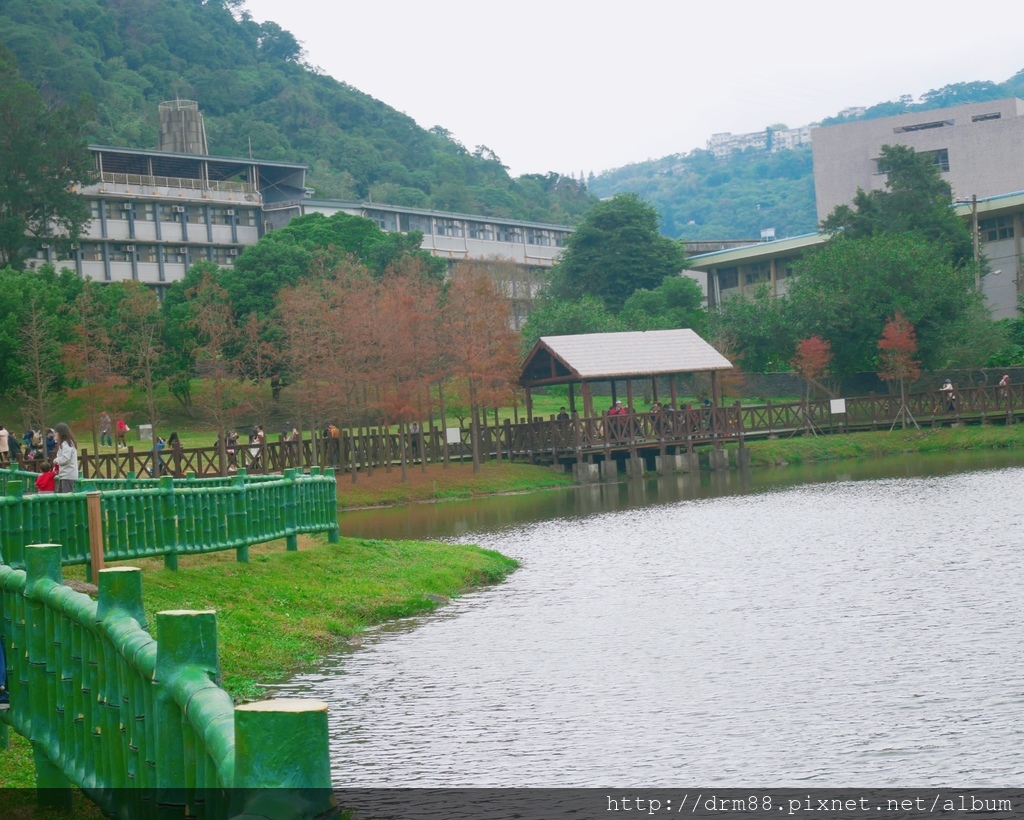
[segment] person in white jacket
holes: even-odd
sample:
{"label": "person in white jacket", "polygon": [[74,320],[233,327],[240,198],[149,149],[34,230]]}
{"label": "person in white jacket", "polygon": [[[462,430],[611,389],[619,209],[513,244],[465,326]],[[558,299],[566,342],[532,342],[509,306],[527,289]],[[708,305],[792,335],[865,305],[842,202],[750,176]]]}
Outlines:
{"label": "person in white jacket", "polygon": [[53,462],[58,468],[56,493],[73,493],[79,475],[77,445],[69,426],[62,422],[57,424],[55,428],[57,448]]}

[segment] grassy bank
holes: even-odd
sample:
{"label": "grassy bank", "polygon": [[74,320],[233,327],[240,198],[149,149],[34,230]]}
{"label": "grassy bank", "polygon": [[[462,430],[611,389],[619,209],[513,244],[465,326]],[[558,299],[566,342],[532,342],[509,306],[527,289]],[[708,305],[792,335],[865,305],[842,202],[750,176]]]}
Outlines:
{"label": "grassy bank", "polygon": [[349,508],[465,498],[507,492],[519,492],[572,485],[571,475],[556,472],[548,468],[528,464],[487,461],[482,464],[480,473],[473,473],[471,464],[452,463],[447,467],[430,464],[424,473],[418,465],[410,465],[407,470],[407,481],[401,482],[401,468],[393,468],[390,473],[382,469],[375,470],[372,476],[360,471],[357,483],[352,483],[350,474],[344,473],[337,475],[339,507]]}
{"label": "grassy bank", "polygon": [[[156,612],[172,609],[216,609],[218,614],[218,638],[224,689],[237,698],[259,697],[262,684],[274,682],[328,654],[366,627],[388,620],[429,612],[462,591],[478,585],[500,581],[518,565],[513,559],[472,546],[403,541],[399,542],[344,538],[337,544],[326,544],[320,536],[300,538],[300,552],[287,553],[283,541],[251,548],[250,564],[237,564],[233,552],[182,557],[178,573],[163,570],[162,560],[150,559],[129,563],[144,569],[143,592],[149,625],[156,638]],[[11,731],[11,749],[4,752],[0,766],[0,787],[34,787],[34,770],[29,743]],[[26,796],[26,808],[33,803]]]}
{"label": "grassy bank", "polygon": [[794,464],[910,453],[950,452],[965,450],[1013,448],[1024,448],[1024,425],[999,426],[970,426],[970,427],[861,432],[844,435],[803,436],[773,440],[747,442],[753,466],[772,466],[789,463]]}

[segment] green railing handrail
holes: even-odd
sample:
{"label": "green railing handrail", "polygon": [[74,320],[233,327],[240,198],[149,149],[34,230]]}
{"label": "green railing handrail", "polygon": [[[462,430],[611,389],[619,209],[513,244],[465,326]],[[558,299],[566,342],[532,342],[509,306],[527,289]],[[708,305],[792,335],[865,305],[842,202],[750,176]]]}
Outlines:
{"label": "green railing handrail", "polygon": [[[208,553],[235,548],[240,561],[247,561],[250,545],[285,538],[288,551],[297,549],[297,535],[326,531],[329,542],[338,540],[336,481],[332,470],[314,470],[307,475],[294,470],[270,480],[255,480],[243,475],[233,477],[228,484],[162,478],[140,488],[99,490],[98,520],[102,539],[102,560],[119,561],[164,555],[167,567],[176,568],[178,554]],[[89,541],[97,522],[89,522],[88,497],[96,489],[93,481],[81,481],[81,491],[63,494],[25,494],[19,481],[6,482],[6,495],[0,496],[0,560],[15,568],[24,568],[24,548],[31,543],[61,543],[63,565],[86,564],[90,569],[93,557]]]}
{"label": "green railing handrail", "polygon": [[[237,477],[241,476],[246,484],[280,480],[283,474],[248,474],[244,468],[230,476],[198,477],[191,474],[178,478],[173,478],[174,486],[199,486],[208,487],[232,485]],[[141,489],[159,486],[160,478],[137,476],[130,473],[124,478],[91,478],[82,480],[101,492],[119,489]],[[6,494],[8,481],[21,481],[24,485],[24,493],[35,494],[35,481],[38,477],[39,473],[20,469],[15,465],[0,469],[0,495]]]}
{"label": "green railing handrail", "polygon": [[58,790],[77,785],[101,805],[106,816],[182,817],[199,806],[204,817],[262,816],[260,804],[288,805],[288,817],[317,817],[332,809],[326,704],[318,701],[274,700],[236,707],[221,687],[214,612],[172,611],[157,613],[158,642],[149,634],[143,607],[141,570],[128,567],[100,570],[98,601],[62,585],[62,550],[58,544],[33,544],[25,548],[25,571],[0,565],[0,613],[11,707],[0,719],[32,742],[38,788]]}

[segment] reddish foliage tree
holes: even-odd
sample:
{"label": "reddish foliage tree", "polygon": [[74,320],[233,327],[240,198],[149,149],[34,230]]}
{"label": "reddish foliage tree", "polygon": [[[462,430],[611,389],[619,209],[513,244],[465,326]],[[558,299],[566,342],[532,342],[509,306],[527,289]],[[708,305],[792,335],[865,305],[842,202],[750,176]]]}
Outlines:
{"label": "reddish foliage tree", "polygon": [[894,317],[888,320],[878,345],[879,351],[879,376],[888,381],[898,380],[900,384],[901,410],[904,428],[906,425],[905,381],[919,379],[920,373],[919,361],[912,358],[917,350],[916,334],[913,326],[898,310]]}
{"label": "reddish foliage tree", "polygon": [[828,368],[832,358],[830,343],[816,335],[799,341],[796,347],[796,353],[791,361],[791,366],[806,381],[806,400],[810,395],[811,385],[828,374]]}

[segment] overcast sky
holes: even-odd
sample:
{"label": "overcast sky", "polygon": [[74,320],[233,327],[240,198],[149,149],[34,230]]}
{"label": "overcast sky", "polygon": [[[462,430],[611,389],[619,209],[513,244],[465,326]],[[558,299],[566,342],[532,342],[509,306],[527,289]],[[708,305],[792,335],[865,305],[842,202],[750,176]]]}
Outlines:
{"label": "overcast sky", "polygon": [[827,0],[781,0],[777,2],[665,0],[519,0],[515,2],[400,0],[247,0],[246,7],[257,21],[274,20],[303,43],[308,63],[413,117],[422,127],[444,126],[470,150],[482,144],[493,150],[515,175],[534,172],[589,173],[703,147],[712,132],[743,133],[782,121],[792,127],[815,121],[853,105],[868,105],[966,80],[1004,81],[1024,67],[1024,50],[1020,47],[1024,8],[1019,4],[977,6],[944,0],[862,0],[842,4]]}

